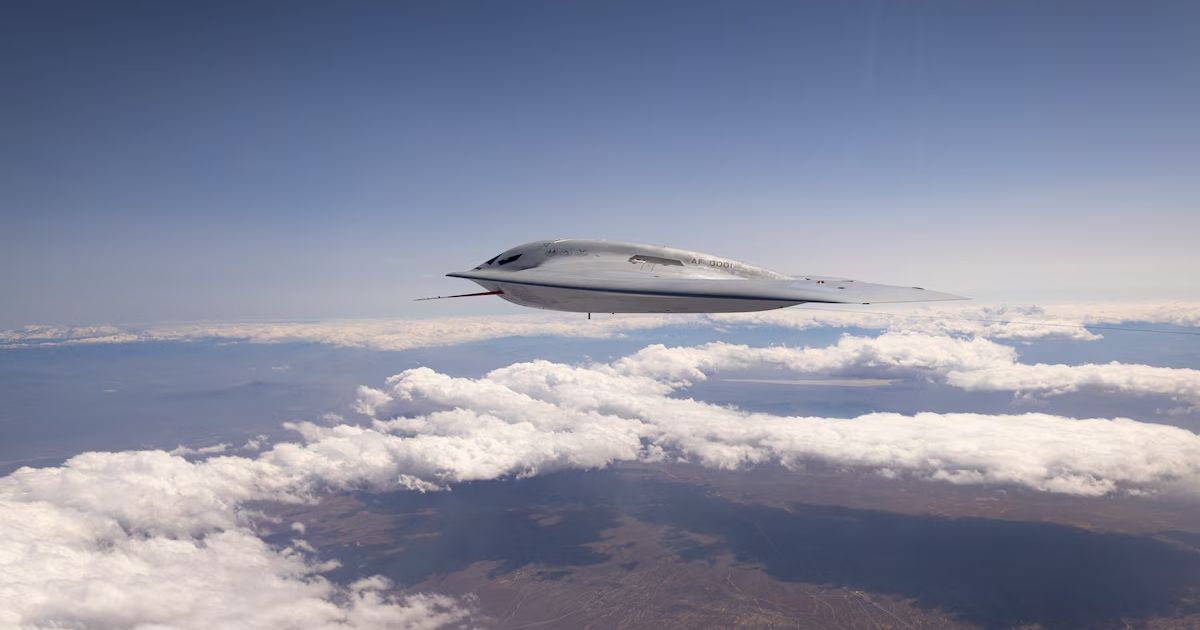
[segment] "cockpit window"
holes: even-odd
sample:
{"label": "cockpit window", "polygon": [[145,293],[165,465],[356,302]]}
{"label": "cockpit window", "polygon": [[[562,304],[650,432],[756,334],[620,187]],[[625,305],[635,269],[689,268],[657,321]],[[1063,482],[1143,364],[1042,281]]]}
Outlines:
{"label": "cockpit window", "polygon": [[483,268],[492,264],[500,257],[500,253],[485,262],[474,268],[474,270],[482,270]]}
{"label": "cockpit window", "polygon": [[633,256],[629,259],[629,262],[635,264],[649,264],[673,266],[683,266],[682,260],[672,259],[654,256],[637,254]]}
{"label": "cockpit window", "polygon": [[512,262],[520,258],[522,254],[517,254],[501,259],[496,263],[499,265],[504,265]]}

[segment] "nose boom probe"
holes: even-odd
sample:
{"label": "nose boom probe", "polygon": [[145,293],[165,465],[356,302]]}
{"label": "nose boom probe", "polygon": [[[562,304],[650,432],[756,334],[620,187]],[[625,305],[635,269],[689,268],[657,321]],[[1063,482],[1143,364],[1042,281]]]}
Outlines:
{"label": "nose boom probe", "polygon": [[502,290],[493,291],[445,296],[440,296],[421,298],[414,299],[414,301],[422,301],[454,298],[480,296],[497,295],[503,294]]}

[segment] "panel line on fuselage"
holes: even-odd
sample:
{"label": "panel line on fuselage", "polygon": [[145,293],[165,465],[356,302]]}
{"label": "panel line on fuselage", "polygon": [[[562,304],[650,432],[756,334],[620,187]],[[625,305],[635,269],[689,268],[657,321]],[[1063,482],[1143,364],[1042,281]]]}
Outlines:
{"label": "panel line on fuselage", "polygon": [[570,290],[653,297],[671,297],[730,300],[746,300],[780,302],[784,302],[792,304],[813,303],[841,304],[846,302],[840,302],[820,300],[798,300],[790,298],[780,298],[760,296],[725,295],[698,293],[658,291],[608,288],[603,289],[559,284],[502,279],[497,279],[491,276],[479,278],[463,274],[451,276],[497,284],[510,284]]}

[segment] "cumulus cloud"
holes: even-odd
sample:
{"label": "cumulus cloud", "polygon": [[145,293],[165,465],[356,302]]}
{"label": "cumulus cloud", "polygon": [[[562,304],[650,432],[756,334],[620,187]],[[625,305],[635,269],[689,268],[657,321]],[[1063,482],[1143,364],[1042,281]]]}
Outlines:
{"label": "cumulus cloud", "polygon": [[909,373],[964,389],[980,391],[1010,391],[1020,394],[1058,395],[1087,388],[1138,395],[1161,395],[1193,405],[1200,405],[1200,370],[1117,363],[1072,365],[1019,363],[1016,349],[982,338],[965,338],[909,333],[885,333],[875,338],[847,335],[828,347],[754,347],[720,342],[691,347],[652,345],[614,364],[619,370],[680,384],[703,379],[711,371],[768,368],[803,373],[839,374],[872,370],[884,374]]}
{"label": "cumulus cloud", "polygon": [[[565,467],[596,467],[622,460],[682,459],[725,469],[774,461],[793,468],[816,461],[952,482],[1013,484],[1046,491],[1083,495],[1102,495],[1122,488],[1138,492],[1174,489],[1193,493],[1200,488],[1200,436],[1180,428],[1125,419],[1073,419],[1043,414],[993,416],[967,413],[902,415],[879,412],[850,419],[772,416],[671,396],[685,382],[674,378],[679,372],[644,375],[629,362],[577,367],[539,361],[508,366],[478,379],[455,378],[421,367],[393,376],[369,405],[376,418],[372,431],[404,437],[406,469],[426,482],[440,484],[505,475],[527,475]],[[343,431],[308,426],[309,441],[350,437]],[[410,415],[412,408],[437,410]]]}
{"label": "cumulus cloud", "polygon": [[211,455],[226,452],[232,445],[228,443],[221,443],[204,447],[190,447],[179,445],[174,449],[168,452],[169,454],[176,455]]}
{"label": "cumulus cloud", "polygon": [[259,434],[247,440],[241,448],[241,450],[248,451],[257,451],[264,447],[269,441],[269,437],[264,434]]}
{"label": "cumulus cloud", "polygon": [[1200,302],[1141,303],[1081,303],[1043,306],[982,305],[903,305],[826,307],[802,306],[766,312],[704,315],[620,315],[584,320],[577,314],[545,313],[503,316],[424,319],[335,320],[305,323],[198,323],[130,327],[100,326],[76,327],[31,326],[0,331],[0,348],[88,344],[109,344],[148,341],[192,341],[208,339],[254,343],[306,342],[381,350],[400,350],[451,345],[507,337],[551,336],[587,338],[611,338],[629,331],[680,325],[728,327],[771,326],[799,329],[818,327],[848,327],[1020,340],[1055,338],[1082,340],[1097,340],[1101,336],[1082,325],[1115,325],[1133,322],[1200,327]]}
{"label": "cumulus cloud", "polygon": [[1038,364],[1030,365],[1015,363],[978,370],[950,371],[945,374],[947,383],[968,390],[1013,391],[1019,393],[1035,393],[1047,395],[1057,395],[1088,388],[1141,395],[1152,394],[1163,395],[1195,406],[1200,404],[1200,370],[1160,367],[1113,362],[1105,364],[1065,365],[1057,364]]}
{"label": "cumulus cloud", "polygon": [[241,456],[182,449],[189,457],[158,451],[81,454],[58,467],[20,469],[0,481],[0,627],[165,627],[326,628],[429,627],[470,623],[476,616],[470,603],[436,595],[399,595],[380,577],[339,586],[321,576],[330,566],[314,559],[301,526],[289,546],[269,545],[256,532],[254,501],[310,501],[324,492],[360,489],[434,491],[463,481],[534,475],[560,469],[592,469],[623,461],[688,461],[725,470],[772,462],[798,471],[811,462],[957,484],[1000,484],[1082,496],[1124,492],[1200,494],[1200,435],[1177,427],[1122,419],[1075,419],[1046,414],[874,413],[848,419],[756,413],[683,397],[681,388],[726,369],[781,369],[808,373],[853,370],[909,371],[965,388],[1004,388],[1055,393],[1077,387],[1101,387],[1195,399],[1196,371],[1142,366],[1048,366],[1019,364],[1015,349],[988,340],[888,332],[875,339],[847,335],[829,348],[750,347],[719,343],[683,348],[653,346],[611,363],[572,365],[543,361],[517,363],[476,378],[459,378],[422,367],[403,371],[377,387],[361,386],[354,409],[370,417],[366,425],[348,424],[339,417],[288,425],[300,440],[253,445],[266,450]]}
{"label": "cumulus cloud", "polygon": [[256,535],[244,503],[251,499],[298,500],[311,491],[312,477],[265,461],[217,456],[197,463],[160,451],[89,453],[74,457],[61,467],[18,470],[0,481],[0,627],[47,628],[81,627],[90,628],[162,627],[179,628],[434,628],[468,621],[472,608],[446,596],[417,594],[403,597],[392,594],[389,583],[379,578],[339,587],[319,575],[332,567],[312,560],[302,540],[285,549],[269,545]]}

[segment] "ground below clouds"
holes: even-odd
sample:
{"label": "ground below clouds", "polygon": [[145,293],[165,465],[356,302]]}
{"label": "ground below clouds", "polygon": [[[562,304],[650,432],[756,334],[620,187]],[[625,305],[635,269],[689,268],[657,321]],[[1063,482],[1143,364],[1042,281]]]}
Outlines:
{"label": "ground below clouds", "polygon": [[934,486],[819,469],[800,474],[776,469],[731,473],[678,465],[636,465],[598,472],[564,472],[524,480],[462,484],[449,492],[368,494],[330,498],[317,506],[274,507],[282,523],[305,522],[307,539],[325,556],[344,562],[329,576],[343,582],[378,573],[414,590],[478,596],[481,609],[496,627],[777,627],[1010,628],[1190,627],[1200,624],[1200,507],[1134,497],[1093,499],[991,488]]}

